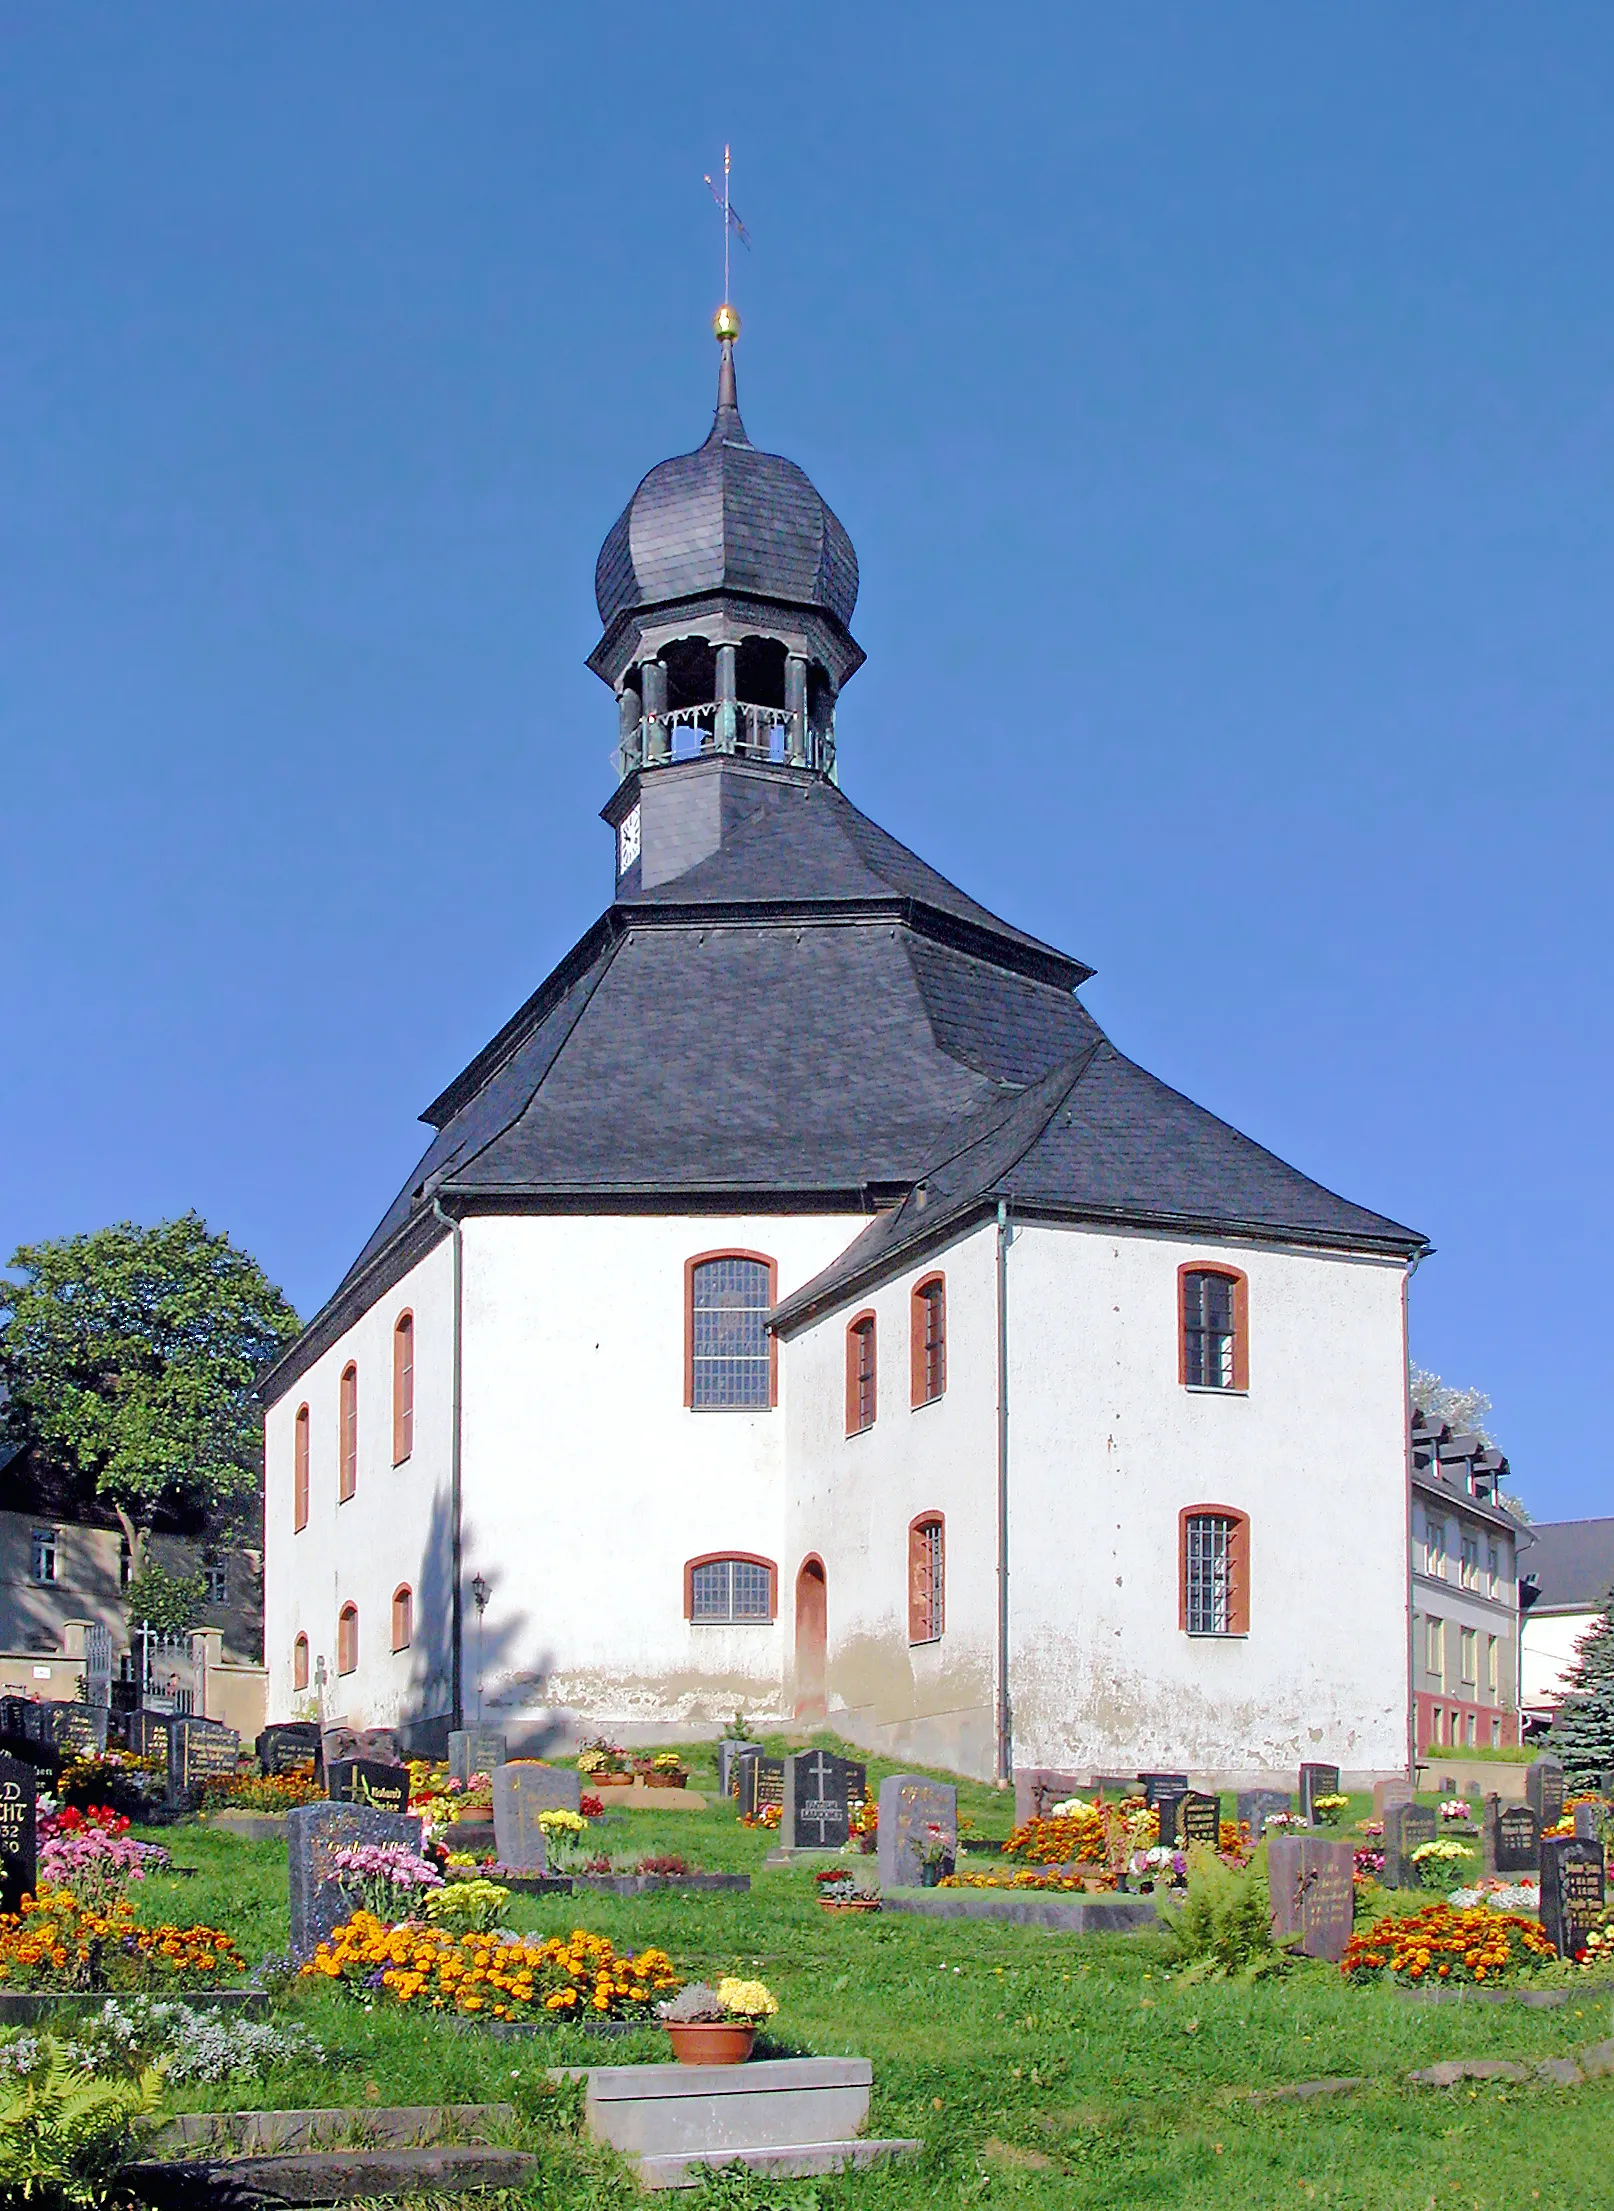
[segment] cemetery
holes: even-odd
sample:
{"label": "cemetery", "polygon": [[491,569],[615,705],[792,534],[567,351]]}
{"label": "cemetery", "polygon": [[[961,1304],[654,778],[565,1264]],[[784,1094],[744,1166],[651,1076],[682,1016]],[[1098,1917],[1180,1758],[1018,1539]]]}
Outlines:
{"label": "cemetery", "polygon": [[[1403,1783],[1347,1794],[1329,1769],[1297,1772],[1293,1790],[1208,1791],[1187,1772],[1104,1777],[1022,1808],[987,1786],[856,1756],[830,1736],[682,1749],[682,1785],[595,1787],[599,1768],[516,1755],[501,1736],[454,1737],[447,1762],[403,1761],[383,1737],[192,1748],[178,1731],[134,1773],[141,1816],[62,1801],[84,1758],[0,1759],[0,2096],[33,2093],[55,2051],[91,2064],[127,2104],[142,2066],[160,2065],[159,2110],[148,2122],[125,2110],[129,2185],[147,2201],[222,2199],[246,2180],[264,2202],[501,2188],[546,2204],[631,2202],[641,2189],[692,2186],[711,2162],[741,2162],[760,2206],[807,2179],[850,2206],[975,2199],[1094,2205],[1128,2189],[1207,2203],[1279,2204],[1346,2162],[1365,2179],[1339,2202],[1389,2201],[1410,2173],[1434,2187],[1485,2172],[1528,2200],[1541,2157],[1588,2188],[1606,2147],[1614,1925],[1604,1886],[1610,1807],[1538,1760],[1520,1802],[1419,1794]],[[1460,2143],[1442,2119],[1441,2087],[1468,2097]],[[275,1813],[243,1811],[276,1785],[297,1798]]]}

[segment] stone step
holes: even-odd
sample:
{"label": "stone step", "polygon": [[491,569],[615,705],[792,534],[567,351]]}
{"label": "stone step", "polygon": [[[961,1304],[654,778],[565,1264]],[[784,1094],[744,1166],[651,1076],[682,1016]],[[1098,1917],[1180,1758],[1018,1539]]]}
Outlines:
{"label": "stone step", "polygon": [[884,1888],[881,1901],[884,1910],[952,1920],[996,1920],[1053,1927],[1072,1933],[1130,1933],[1159,1924],[1152,1897],[1143,1895],[1079,1895],[1073,1892],[1004,1889]]}
{"label": "stone step", "polygon": [[585,2124],[591,2135],[621,2152],[642,2158],[663,2156],[703,2158],[719,2152],[763,2151],[845,2143],[856,2138],[868,2119],[873,2065],[862,2058],[764,2059],[733,2066],[675,2064],[607,2066],[567,2070],[586,2079]]}
{"label": "stone step", "polygon": [[128,2169],[141,2200],[158,2211],[216,2211],[220,2205],[326,2205],[366,2198],[388,2198],[423,2192],[454,2194],[527,2185],[540,2163],[533,2153],[479,2145],[349,2150],[312,2150],[243,2158],[140,2163]]}
{"label": "stone step", "polygon": [[490,2133],[510,2132],[516,2122],[513,2105],[501,2103],[398,2107],[335,2107],[292,2110],[189,2113],[171,2119],[152,2140],[157,2155],[240,2157],[322,2148],[413,2148],[449,2143],[486,2144]]}
{"label": "stone step", "polygon": [[735,2151],[729,2150],[641,2157],[637,2162],[638,2178],[645,2189],[692,2188],[700,2184],[703,2171],[736,2167],[777,2179],[810,2177],[864,2167],[884,2157],[916,2155],[923,2149],[922,2141],[910,2138],[858,2139]]}

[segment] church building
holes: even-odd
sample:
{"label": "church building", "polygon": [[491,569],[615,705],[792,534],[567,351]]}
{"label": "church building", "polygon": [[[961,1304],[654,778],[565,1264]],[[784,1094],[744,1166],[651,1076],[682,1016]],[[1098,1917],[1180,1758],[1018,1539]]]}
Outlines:
{"label": "church building", "polygon": [[395,1726],[423,1748],[480,1716],[515,1740],[547,1727],[644,1743],[718,1733],[738,1707],[756,1724],[822,1721],[872,1751],[985,1777],[1179,1768],[1231,1781],[1329,1760],[1357,1778],[1406,1769],[1410,1654],[1405,1289],[1422,1237],[1321,1187],[1127,1059],[1081,1003],[1088,966],[983,908],[857,809],[839,786],[837,701],[865,658],[851,631],[859,571],[848,533],[800,468],[751,444],[737,407],[732,310],[722,309],[717,412],[703,445],[650,471],[605,539],[595,572],[602,632],[588,663],[616,695],[618,785],[605,805],[614,877],[607,910],[425,1114],[432,1141],[351,1270],[262,1388],[266,1411],[265,1637],[271,1714]]}

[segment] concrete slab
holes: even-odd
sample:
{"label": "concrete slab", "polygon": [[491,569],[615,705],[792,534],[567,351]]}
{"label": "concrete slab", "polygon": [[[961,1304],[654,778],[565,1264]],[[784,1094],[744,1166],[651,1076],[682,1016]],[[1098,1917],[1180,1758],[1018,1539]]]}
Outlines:
{"label": "concrete slab", "polygon": [[471,2143],[486,2145],[487,2131],[508,2132],[515,2127],[514,2106],[503,2103],[404,2107],[344,2107],[181,2114],[168,2121],[152,2139],[152,2152],[165,2156],[241,2156],[324,2148],[413,2148]]}
{"label": "concrete slab", "polygon": [[1063,1892],[1024,1890],[936,1889],[890,1889],[882,1892],[883,1909],[947,1920],[994,1920],[1051,1927],[1076,1934],[1131,1933],[1159,1925],[1152,1898],[1144,1896],[1086,1896]]}
{"label": "concrete slab", "polygon": [[737,2066],[650,2065],[588,2068],[584,2121],[590,2133],[619,2151],[642,2157],[701,2157],[713,2152],[791,2149],[852,2141],[868,2120],[873,2064],[859,2057],[758,2060]]}
{"label": "concrete slab", "polygon": [[363,2198],[395,2198],[416,2193],[455,2194],[528,2185],[540,2163],[532,2153],[481,2145],[430,2148],[321,2151],[197,2162],[143,2162],[127,2169],[143,2201],[161,2211],[215,2211],[220,2204],[264,2204],[327,2205]]}
{"label": "concrete slab", "polygon": [[704,2172],[735,2166],[771,2178],[802,2178],[865,2167],[885,2157],[916,2155],[923,2149],[922,2141],[910,2138],[886,2138],[742,2151],[717,2151],[698,2156],[662,2156],[641,2158],[638,2162],[638,2178],[645,2189],[692,2188],[700,2184]]}

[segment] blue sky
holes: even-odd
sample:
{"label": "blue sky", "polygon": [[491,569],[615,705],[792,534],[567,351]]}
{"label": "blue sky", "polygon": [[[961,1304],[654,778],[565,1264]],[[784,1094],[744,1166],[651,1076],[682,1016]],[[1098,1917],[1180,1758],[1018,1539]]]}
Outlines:
{"label": "blue sky", "polygon": [[842,781],[852,798],[985,902],[1096,965],[1085,996],[1124,1050],[1331,1186],[1425,1230],[1438,1248],[1413,1285],[1414,1356],[1490,1393],[1521,1492],[1540,1518],[1614,1510],[1595,1419],[1607,1382],[1611,590],[1614,586],[1614,25],[1594,6],[1049,8],[429,9],[0,5],[0,801],[5,825],[0,1241],[197,1208],[255,1252],[306,1314],[349,1262],[421,1148],[415,1116],[608,902],[611,700],[588,671],[595,550],[643,470],[704,436],[712,400],[720,231],[700,178],[734,142],[743,409],[752,437],[806,465],[853,533],[864,575],[855,628],[870,657],[841,706]]}

